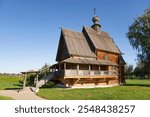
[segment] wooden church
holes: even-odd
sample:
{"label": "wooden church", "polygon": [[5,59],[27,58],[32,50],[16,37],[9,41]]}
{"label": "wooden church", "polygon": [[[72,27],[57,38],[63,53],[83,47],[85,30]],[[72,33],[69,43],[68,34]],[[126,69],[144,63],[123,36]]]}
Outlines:
{"label": "wooden church", "polygon": [[55,82],[64,84],[67,87],[83,88],[84,87],[97,87],[114,86],[118,85],[123,84],[125,83],[124,72],[124,68],[125,62],[122,57],[121,52],[107,32],[105,32],[101,30],[101,26],[99,23],[99,17],[95,15],[92,19],[92,20],[94,24],[90,27],[83,26],[82,32],[78,32],[66,29],[61,29],[61,31],[59,43],[56,58],[57,63],[51,66],[53,73],[55,73],[55,78],[53,78],[54,83]]}

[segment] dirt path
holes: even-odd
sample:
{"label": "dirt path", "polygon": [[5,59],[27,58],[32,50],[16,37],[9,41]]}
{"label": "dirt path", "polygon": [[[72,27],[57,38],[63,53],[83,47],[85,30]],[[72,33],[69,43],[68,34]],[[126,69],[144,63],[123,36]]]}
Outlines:
{"label": "dirt path", "polygon": [[0,95],[4,96],[11,97],[16,100],[44,100],[44,99],[38,96],[33,92],[31,91],[29,87],[28,87],[24,90],[19,91],[17,90],[0,90]]}

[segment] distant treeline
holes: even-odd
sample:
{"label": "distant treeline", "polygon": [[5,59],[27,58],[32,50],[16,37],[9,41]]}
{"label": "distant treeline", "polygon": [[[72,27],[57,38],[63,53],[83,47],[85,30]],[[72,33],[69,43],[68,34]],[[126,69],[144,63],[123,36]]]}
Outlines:
{"label": "distant treeline", "polygon": [[141,63],[138,63],[134,69],[133,65],[129,64],[126,64],[125,67],[125,78],[128,79],[150,79],[150,76],[149,69],[145,69]]}
{"label": "distant treeline", "polygon": [[0,73],[0,75],[11,76],[17,76],[21,77],[23,75],[19,73],[18,74],[14,73]]}

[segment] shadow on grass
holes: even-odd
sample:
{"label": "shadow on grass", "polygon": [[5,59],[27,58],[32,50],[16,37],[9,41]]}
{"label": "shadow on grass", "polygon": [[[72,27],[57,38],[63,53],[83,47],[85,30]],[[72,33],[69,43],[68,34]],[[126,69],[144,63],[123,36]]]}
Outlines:
{"label": "shadow on grass", "polygon": [[123,86],[137,86],[146,87],[150,87],[150,84],[126,84]]}
{"label": "shadow on grass", "polygon": [[13,84],[13,86],[23,87],[23,85],[21,84]]}
{"label": "shadow on grass", "polygon": [[48,82],[44,85],[40,88],[42,89],[47,88],[58,88],[54,82],[50,81]]}
{"label": "shadow on grass", "polygon": [[42,89],[49,88],[59,88],[54,86],[56,85],[44,85],[40,88]]}
{"label": "shadow on grass", "polygon": [[3,90],[21,90],[23,88],[6,88]]}

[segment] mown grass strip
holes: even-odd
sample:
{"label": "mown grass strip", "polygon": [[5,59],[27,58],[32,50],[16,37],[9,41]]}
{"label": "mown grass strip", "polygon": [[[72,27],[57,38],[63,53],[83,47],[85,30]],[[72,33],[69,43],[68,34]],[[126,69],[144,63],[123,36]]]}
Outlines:
{"label": "mown grass strip", "polygon": [[47,99],[54,100],[150,100],[150,80],[126,80],[127,84],[123,86],[119,86],[106,88],[99,88],[81,89],[74,89],[56,88],[41,88],[37,95]]}

